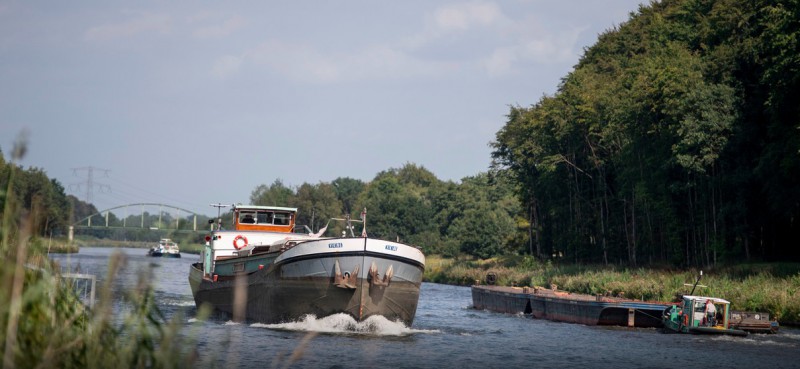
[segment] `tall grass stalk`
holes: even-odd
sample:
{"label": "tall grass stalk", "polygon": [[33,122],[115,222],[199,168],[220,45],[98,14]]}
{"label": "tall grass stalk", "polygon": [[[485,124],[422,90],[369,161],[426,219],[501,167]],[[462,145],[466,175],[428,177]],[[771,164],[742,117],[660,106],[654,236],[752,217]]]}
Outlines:
{"label": "tall grass stalk", "polygon": [[[197,360],[193,336],[183,333],[185,318],[179,313],[167,320],[155,304],[152,284],[147,275],[140,276],[139,283],[132,289],[124,292],[125,297],[122,302],[112,300],[112,283],[125,260],[123,255],[117,253],[111,258],[108,275],[99,290],[99,299],[92,309],[88,307],[77,297],[70,280],[61,277],[60,267],[47,258],[47,248],[31,234],[32,220],[38,207],[36,200],[30,215],[24,212],[13,194],[14,165],[11,166],[8,188],[0,189],[0,196],[4,201],[0,234],[0,256],[5,264],[0,270],[0,337],[3,355],[2,368],[192,368]],[[199,309],[198,325],[208,316],[208,309]],[[15,153],[25,150],[15,148]],[[22,157],[15,154],[12,159]]]}

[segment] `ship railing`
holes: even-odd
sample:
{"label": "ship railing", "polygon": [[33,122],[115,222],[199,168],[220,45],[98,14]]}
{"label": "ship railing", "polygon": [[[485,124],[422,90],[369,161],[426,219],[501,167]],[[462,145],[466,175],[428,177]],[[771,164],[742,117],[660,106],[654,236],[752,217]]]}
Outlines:
{"label": "ship railing", "polygon": [[83,302],[85,306],[89,307],[90,309],[94,307],[96,292],[96,276],[91,274],[71,273],[65,273],[61,275],[68,283],[79,299]]}
{"label": "ship railing", "polygon": [[[66,280],[77,296],[86,307],[93,308],[95,303],[96,289],[96,275],[77,273],[65,273],[61,272],[60,276],[62,280]],[[42,268],[33,264],[25,264],[25,268],[41,273],[48,273]]]}

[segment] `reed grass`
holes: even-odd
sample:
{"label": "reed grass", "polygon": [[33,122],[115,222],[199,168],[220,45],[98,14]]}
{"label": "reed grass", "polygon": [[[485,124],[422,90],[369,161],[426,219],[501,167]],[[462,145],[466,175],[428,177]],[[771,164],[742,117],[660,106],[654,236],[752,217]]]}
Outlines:
{"label": "reed grass", "polygon": [[[3,221],[0,230],[0,256],[5,264],[0,269],[0,342],[2,346],[2,368],[191,368],[197,360],[194,338],[183,331],[186,319],[179,313],[167,320],[155,303],[152,284],[147,275],[141,275],[135,288],[125,291],[123,301],[112,301],[112,283],[125,258],[121,253],[116,253],[111,259],[105,282],[96,290],[99,297],[93,306],[84,303],[76,294],[70,279],[62,277],[60,267],[46,256],[54,250],[53,243],[32,236],[31,216],[37,209],[22,209],[11,194],[13,190],[10,179],[8,188],[0,189],[5,201],[0,217]],[[197,322],[202,322],[208,315],[207,309],[199,309]],[[60,244],[56,249],[69,251],[73,245]]]}
{"label": "reed grass", "polygon": [[[460,285],[485,284],[487,273],[496,274],[496,284],[503,285],[555,287],[568,292],[620,296],[648,301],[674,302],[677,295],[691,293],[692,286],[684,285],[694,283],[699,273],[698,269],[678,270],[664,267],[658,268],[629,268],[617,266],[579,265],[559,265],[549,262],[542,262],[526,257],[504,257],[485,260],[457,259],[447,258],[430,254],[426,259],[425,281]],[[697,287],[694,294],[719,297],[731,301],[734,310],[767,312],[782,324],[800,325],[800,263],[744,263],[728,266],[722,266],[705,269],[699,284],[707,287]]]}

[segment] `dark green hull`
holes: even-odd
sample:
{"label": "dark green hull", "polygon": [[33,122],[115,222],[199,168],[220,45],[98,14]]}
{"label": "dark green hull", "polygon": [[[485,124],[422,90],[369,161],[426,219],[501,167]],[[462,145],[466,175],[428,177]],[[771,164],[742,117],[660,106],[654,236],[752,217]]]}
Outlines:
{"label": "dark green hull", "polygon": [[696,326],[692,327],[683,325],[682,322],[673,320],[665,316],[663,319],[664,328],[664,332],[669,333],[684,333],[700,335],[727,335],[744,337],[748,335],[748,332],[737,329],[728,329],[717,327]]}

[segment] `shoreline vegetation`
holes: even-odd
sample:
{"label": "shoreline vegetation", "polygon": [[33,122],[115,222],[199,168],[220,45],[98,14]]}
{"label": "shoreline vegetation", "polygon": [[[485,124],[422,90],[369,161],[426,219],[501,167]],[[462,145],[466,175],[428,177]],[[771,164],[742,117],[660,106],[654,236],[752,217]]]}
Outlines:
{"label": "shoreline vegetation", "polygon": [[[179,312],[170,318],[165,317],[156,304],[152,276],[141,274],[136,287],[122,291],[116,290],[114,282],[126,258],[120,253],[114,253],[109,260],[107,275],[98,276],[96,300],[90,306],[78,296],[86,282],[77,277],[62,275],[59,264],[49,259],[47,254],[57,252],[79,252],[79,245],[61,240],[30,237],[30,218],[18,215],[7,203],[3,213],[6,217],[1,228],[0,254],[10,262],[5,268],[0,268],[0,278],[3,282],[0,292],[0,341],[4,342],[2,364],[4,368],[23,367],[142,368],[193,368],[198,358],[196,339],[193,328],[188,334],[182,333],[186,327],[184,314]],[[196,322],[203,322],[211,311],[202,307],[197,313]],[[121,293],[125,296],[122,302],[115,301],[114,296]]]}
{"label": "shoreline vegetation", "polygon": [[[688,294],[692,287],[684,284],[694,284],[700,269],[679,270],[672,268],[634,268],[611,265],[577,265],[540,262],[530,257],[510,256],[481,260],[448,258],[432,255],[426,258],[425,281],[429,282],[467,286],[475,284],[485,284],[486,275],[491,272],[497,276],[495,284],[505,286],[541,286],[549,288],[554,285],[560,290],[568,292],[595,295],[608,295],[647,301],[657,301],[666,302],[675,301],[678,294]],[[782,325],[800,326],[800,263],[744,263],[705,268],[699,284],[705,286],[696,289],[694,294],[719,297],[731,301],[734,310],[767,312]]]}
{"label": "shoreline vegetation", "polygon": [[[486,275],[491,272],[497,276],[496,284],[504,286],[541,286],[549,288],[554,285],[560,290],[568,292],[595,295],[609,295],[647,301],[676,301],[676,295],[690,293],[691,287],[684,285],[694,283],[700,269],[694,268],[688,270],[665,267],[648,267],[634,268],[612,265],[580,265],[555,263],[551,261],[541,262],[529,256],[516,256],[512,255],[482,260],[463,256],[453,258],[436,255],[427,255],[424,281],[429,282],[463,286],[485,283]],[[702,269],[704,274],[699,284],[708,287],[698,287],[696,294],[720,297],[729,300],[736,310],[767,312],[782,325],[800,326],[800,263],[742,263]],[[82,239],[76,241],[71,249],[65,240],[53,241],[54,245],[65,246],[59,250],[75,250],[66,252],[78,252],[77,247],[122,247],[149,248],[153,242],[118,241],[101,239]],[[181,253],[199,254],[203,244],[180,244]],[[60,249],[52,246],[51,251]]]}
{"label": "shoreline vegetation", "polygon": [[[703,265],[700,294],[726,298],[736,310],[767,312],[784,326],[800,324],[800,264],[775,260],[800,260],[800,249],[792,246],[800,229],[799,158],[798,153],[796,94],[800,81],[796,67],[797,5],[786,2],[736,2],[715,4],[686,1],[654,1],[632,13],[629,20],[600,35],[553,94],[528,107],[510,106],[507,122],[493,140],[491,169],[457,182],[440,180],[426,168],[411,164],[380,172],[369,183],[347,177],[291,188],[278,179],[271,185],[259,185],[250,195],[251,204],[282,204],[312,209],[297,220],[319,230],[325,220],[362,208],[372,210],[370,231],[376,236],[429,245],[424,281],[469,286],[494,273],[499,285],[544,286],[575,293],[612,295],[645,300],[673,301],[676,294],[689,292]],[[96,303],[90,309],[74,294],[75,277],[64,277],[48,253],[80,251],[80,246],[149,247],[150,228],[163,229],[162,225],[189,221],[149,213],[146,231],[88,230],[93,235],[115,234],[138,241],[57,240],[77,220],[100,215],[94,205],[67,194],[63,185],[40,168],[18,166],[27,150],[27,132],[23,130],[11,148],[8,162],[0,149],[0,256],[9,261],[0,271],[0,343],[4,341],[2,367],[115,368],[195,368],[200,356],[193,329],[209,316],[210,310],[201,306],[188,329],[181,312],[167,319],[156,304],[153,275],[140,275],[136,287],[119,292],[113,283],[126,257],[114,252],[106,276],[100,276]],[[198,253],[200,245],[179,240],[181,252]],[[106,209],[105,224],[127,223]],[[334,235],[345,229],[335,224]],[[751,263],[757,258],[774,262]],[[145,226],[144,210],[139,225]]]}

